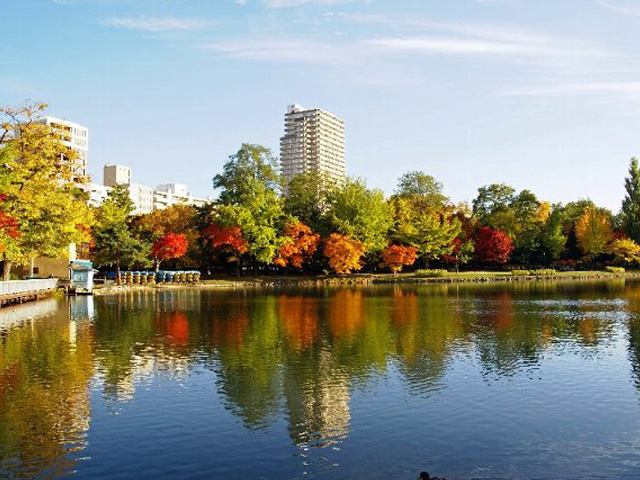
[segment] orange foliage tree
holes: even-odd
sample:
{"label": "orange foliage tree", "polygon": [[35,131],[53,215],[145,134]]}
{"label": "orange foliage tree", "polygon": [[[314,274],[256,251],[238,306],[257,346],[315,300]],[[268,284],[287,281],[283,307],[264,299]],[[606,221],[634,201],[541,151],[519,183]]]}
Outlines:
{"label": "orange foliage tree", "polygon": [[331,234],[325,241],[323,253],[329,260],[329,265],[337,274],[349,274],[353,270],[360,270],[362,267],[361,258],[364,254],[366,250],[364,244],[346,235],[335,234]]}
{"label": "orange foliage tree", "polygon": [[417,251],[416,247],[397,245],[389,245],[383,250],[382,255],[384,263],[395,274],[401,271],[404,265],[410,266],[415,263]]}
{"label": "orange foliage tree", "polygon": [[313,233],[310,227],[300,222],[296,222],[286,225],[284,234],[287,239],[285,243],[279,248],[277,256],[272,262],[283,267],[291,265],[297,268],[302,268],[303,262],[314,254],[319,243],[320,235]]}
{"label": "orange foliage tree", "polygon": [[154,261],[155,271],[158,272],[161,261],[172,259],[179,258],[185,255],[188,246],[188,242],[185,235],[170,233],[159,238],[153,245],[152,250],[152,254]]}

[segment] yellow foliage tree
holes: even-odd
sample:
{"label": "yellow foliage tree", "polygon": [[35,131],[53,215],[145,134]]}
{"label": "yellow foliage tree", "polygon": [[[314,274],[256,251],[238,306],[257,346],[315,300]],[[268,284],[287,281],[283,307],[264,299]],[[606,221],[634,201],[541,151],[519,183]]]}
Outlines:
{"label": "yellow foliage tree", "polygon": [[631,239],[627,238],[617,239],[610,243],[606,251],[608,253],[613,255],[617,263],[628,264],[635,264],[640,263],[640,245]]}
{"label": "yellow foliage tree", "polygon": [[593,207],[586,207],[582,216],[576,222],[575,229],[576,237],[578,244],[585,255],[594,255],[605,252],[612,235],[610,216],[604,209]]}
{"label": "yellow foliage tree", "polygon": [[7,239],[3,256],[3,279],[8,280],[13,264],[27,264],[31,258],[39,256],[54,257],[62,255],[71,243],[90,241],[90,228],[93,218],[87,203],[87,195],[79,187],[86,179],[78,177],[74,167],[76,153],[62,143],[61,134],[49,126],[38,123],[36,119],[44,114],[47,104],[30,104],[17,108],[0,108],[0,148],[4,162],[0,167],[0,176],[5,179],[2,185],[2,194],[6,199],[3,205],[3,211],[17,220],[20,233],[19,237]]}

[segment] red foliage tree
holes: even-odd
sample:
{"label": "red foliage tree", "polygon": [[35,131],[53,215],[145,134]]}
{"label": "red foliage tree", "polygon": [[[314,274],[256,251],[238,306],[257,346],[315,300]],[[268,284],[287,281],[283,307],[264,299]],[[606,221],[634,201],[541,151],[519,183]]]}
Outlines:
{"label": "red foliage tree", "polygon": [[231,254],[228,259],[229,262],[236,261],[237,275],[240,276],[240,256],[248,251],[249,247],[248,243],[242,236],[242,231],[240,227],[236,226],[227,227],[217,223],[212,223],[205,228],[202,233],[205,239],[210,243],[211,247],[227,252]]}
{"label": "red foliage tree", "polygon": [[383,250],[382,255],[384,263],[395,275],[398,271],[399,273],[405,265],[409,266],[415,263],[417,251],[415,247],[396,245],[389,245]]}
{"label": "red foliage tree", "polygon": [[[20,236],[19,227],[18,221],[13,217],[7,214],[0,208],[0,252],[2,252],[6,249],[6,245],[2,241],[2,237],[17,238]],[[6,196],[1,194],[0,195],[0,204],[6,200]]]}
{"label": "red foliage tree", "polygon": [[235,255],[230,261],[238,260],[235,257],[247,252],[248,250],[248,245],[242,236],[242,230],[236,226],[226,227],[218,223],[213,223],[204,229],[203,234],[213,248],[219,248]]}
{"label": "red foliage tree", "polygon": [[280,247],[277,257],[272,262],[283,267],[291,265],[297,268],[301,268],[304,261],[315,253],[321,236],[313,233],[310,227],[300,222],[287,224],[284,234],[289,240]]}
{"label": "red foliage tree", "polygon": [[504,232],[499,230],[495,230],[488,227],[483,227],[476,232],[474,240],[475,252],[478,258],[481,262],[492,263],[500,263],[502,264],[507,262],[512,251],[515,248],[509,236]]}
{"label": "red foliage tree", "polygon": [[169,233],[159,238],[153,245],[152,250],[152,254],[154,258],[155,266],[155,270],[158,271],[161,261],[177,258],[184,256],[187,251],[188,243],[185,235]]}
{"label": "red foliage tree", "polygon": [[348,236],[337,234],[331,234],[325,241],[323,253],[329,260],[329,265],[337,274],[347,274],[354,270],[362,269],[361,258],[366,251],[364,244]]}

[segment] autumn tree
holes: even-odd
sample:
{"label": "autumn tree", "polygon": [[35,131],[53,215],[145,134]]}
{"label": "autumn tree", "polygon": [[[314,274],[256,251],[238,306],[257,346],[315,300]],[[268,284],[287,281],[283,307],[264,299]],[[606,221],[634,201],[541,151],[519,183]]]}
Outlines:
{"label": "autumn tree", "polygon": [[352,271],[359,271],[362,267],[361,258],[367,250],[363,243],[348,236],[334,233],[325,240],[324,245],[323,253],[329,260],[329,266],[338,274],[348,274]]}
{"label": "autumn tree", "polygon": [[154,262],[154,269],[158,273],[161,262],[167,260],[179,258],[185,255],[187,251],[188,243],[186,236],[182,234],[169,233],[164,235],[154,242],[151,250]]}
{"label": "autumn tree", "polygon": [[454,239],[450,253],[444,255],[440,258],[445,262],[454,264],[457,272],[459,271],[460,266],[467,264],[473,258],[474,250],[474,243],[469,239],[465,239],[458,237]]}
{"label": "autumn tree", "polygon": [[384,263],[395,275],[402,270],[403,266],[410,266],[415,263],[417,250],[415,247],[399,245],[389,245],[382,251],[382,256]]}
{"label": "autumn tree", "polygon": [[503,264],[507,262],[514,247],[511,240],[508,235],[504,232],[486,227],[481,227],[475,235],[474,241],[475,253],[479,261],[487,263],[494,263]]}
{"label": "autumn tree", "polygon": [[587,207],[582,215],[576,223],[575,228],[576,239],[580,248],[585,255],[596,255],[605,252],[607,246],[612,236],[611,221],[609,212],[601,208]]}
{"label": "autumn tree", "polygon": [[159,209],[145,214],[135,216],[131,221],[134,230],[143,240],[152,244],[162,237],[168,234],[177,234],[184,235],[187,241],[187,249],[186,253],[178,257],[180,266],[192,268],[201,264],[201,254],[198,242],[199,236],[199,231],[196,224],[197,214],[198,213],[196,207],[189,205],[176,204],[163,209]]}
{"label": "autumn tree", "polygon": [[622,227],[632,240],[636,242],[640,242],[640,174],[637,157],[633,157],[630,162],[629,169],[629,175],[625,180],[625,186],[626,194],[623,200],[621,213],[622,221]]}
{"label": "autumn tree", "polygon": [[628,265],[637,265],[640,261],[640,246],[636,242],[629,238],[619,238],[611,242],[607,247],[605,252],[614,256],[616,263]]}
{"label": "autumn tree", "polygon": [[239,226],[225,226],[218,222],[214,222],[205,227],[202,232],[202,236],[211,248],[219,250],[228,254],[227,261],[236,263],[237,270],[237,274],[240,275],[240,268],[241,256],[249,250],[248,242],[243,238],[242,231]]}
{"label": "autumn tree", "polygon": [[3,253],[6,249],[6,244],[9,239],[14,240],[18,238],[20,234],[18,222],[15,218],[5,213],[2,208],[2,204],[6,198],[4,195],[0,195],[0,253]]}
{"label": "autumn tree", "polygon": [[223,168],[223,172],[215,176],[213,182],[214,188],[219,189],[220,193],[216,203],[215,216],[220,224],[239,227],[248,245],[247,254],[259,262],[270,263],[275,256],[281,241],[278,236],[283,219],[283,201],[279,193],[279,179],[277,173],[277,162],[269,149],[258,145],[243,144],[237,153],[229,157]]}
{"label": "autumn tree", "polygon": [[86,179],[79,177],[75,168],[76,152],[62,143],[62,134],[51,127],[36,121],[46,110],[46,104],[28,104],[17,108],[0,108],[0,187],[4,200],[2,210],[6,216],[16,219],[19,223],[20,235],[3,235],[3,278],[8,281],[13,264],[27,264],[32,258],[41,256],[55,258],[67,253],[70,244],[89,241],[89,228],[94,220],[80,186]]}
{"label": "autumn tree", "polygon": [[321,235],[313,233],[310,227],[300,222],[291,222],[285,227],[284,236],[284,242],[280,247],[274,263],[283,267],[290,265],[300,269],[304,261],[308,259],[316,252]]}

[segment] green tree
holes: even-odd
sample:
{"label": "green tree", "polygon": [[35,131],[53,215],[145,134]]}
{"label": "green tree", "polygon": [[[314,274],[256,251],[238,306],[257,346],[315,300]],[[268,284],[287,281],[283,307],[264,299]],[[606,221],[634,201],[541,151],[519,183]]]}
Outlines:
{"label": "green tree", "polygon": [[61,134],[49,126],[38,123],[36,119],[44,114],[47,104],[30,104],[17,108],[0,108],[0,147],[2,162],[0,166],[1,192],[5,199],[2,208],[5,213],[18,220],[20,236],[3,240],[5,247],[3,254],[3,278],[8,281],[13,264],[27,264],[32,258],[41,256],[55,258],[64,254],[71,243],[77,243],[89,240],[89,231],[93,219],[80,185],[85,179],[78,177],[75,171],[76,152],[62,144]]}
{"label": "green tree", "polygon": [[400,243],[411,245],[418,248],[421,257],[425,262],[451,252],[454,246],[454,241],[461,232],[461,222],[457,217],[441,210],[435,209],[432,203],[422,198],[415,197],[393,197],[390,202],[393,208],[393,225],[391,233],[392,239]]}
{"label": "green tree", "polygon": [[126,190],[121,186],[116,186],[109,192],[107,200],[97,209],[97,223],[94,235],[95,242],[94,255],[97,266],[115,266],[118,278],[120,278],[120,271],[122,266],[131,266],[135,265],[150,266],[149,258],[151,245],[135,235],[130,224],[130,217],[133,210],[133,204]]}
{"label": "green tree", "polygon": [[625,180],[625,186],[626,194],[623,200],[621,213],[622,221],[622,227],[632,240],[636,242],[640,242],[640,172],[638,166],[638,161],[636,157],[632,157],[630,162],[629,169],[629,175]]}
{"label": "green tree", "polygon": [[329,231],[324,213],[327,207],[330,192],[337,187],[316,171],[313,171],[295,176],[288,184],[286,188],[286,194],[284,204],[284,212],[288,215],[297,217],[301,221],[316,231],[326,235]]}
{"label": "green tree", "polygon": [[223,167],[223,172],[213,177],[213,188],[221,190],[216,203],[228,205],[243,205],[248,197],[255,195],[256,184],[265,189],[275,192],[279,192],[279,180],[277,172],[277,161],[270,150],[264,146],[251,144],[242,144],[241,148],[233,155],[231,155]]}
{"label": "green tree", "polygon": [[377,189],[368,189],[364,181],[349,179],[341,186],[333,190],[329,196],[328,209],[325,215],[335,232],[345,235],[348,235],[365,244],[366,250],[381,251],[387,244],[387,235],[393,223],[391,206],[386,202],[382,191]]}
{"label": "green tree", "polygon": [[258,145],[243,144],[238,152],[231,156],[223,168],[223,172],[214,177],[214,187],[221,190],[217,201],[214,215],[219,223],[226,226],[237,226],[241,228],[244,238],[249,244],[248,255],[263,263],[270,263],[274,258],[281,243],[278,233],[284,225],[283,200],[280,196],[278,178],[275,160],[269,149]]}
{"label": "green tree", "polygon": [[442,192],[443,185],[432,176],[420,171],[411,171],[404,174],[399,178],[398,185],[395,192],[395,196],[406,198],[408,197],[413,198],[418,197],[433,205],[434,208],[442,208],[449,203],[449,200]]}
{"label": "green tree", "polygon": [[550,213],[542,229],[541,238],[541,258],[544,263],[548,264],[555,260],[559,259],[564,251],[567,240],[567,236],[564,232],[563,224],[564,222],[564,211],[561,204],[553,205]]}
{"label": "green tree", "polygon": [[515,192],[514,188],[501,182],[500,184],[493,184],[478,188],[478,196],[472,201],[473,215],[480,218],[502,211],[507,211],[514,198]]}

